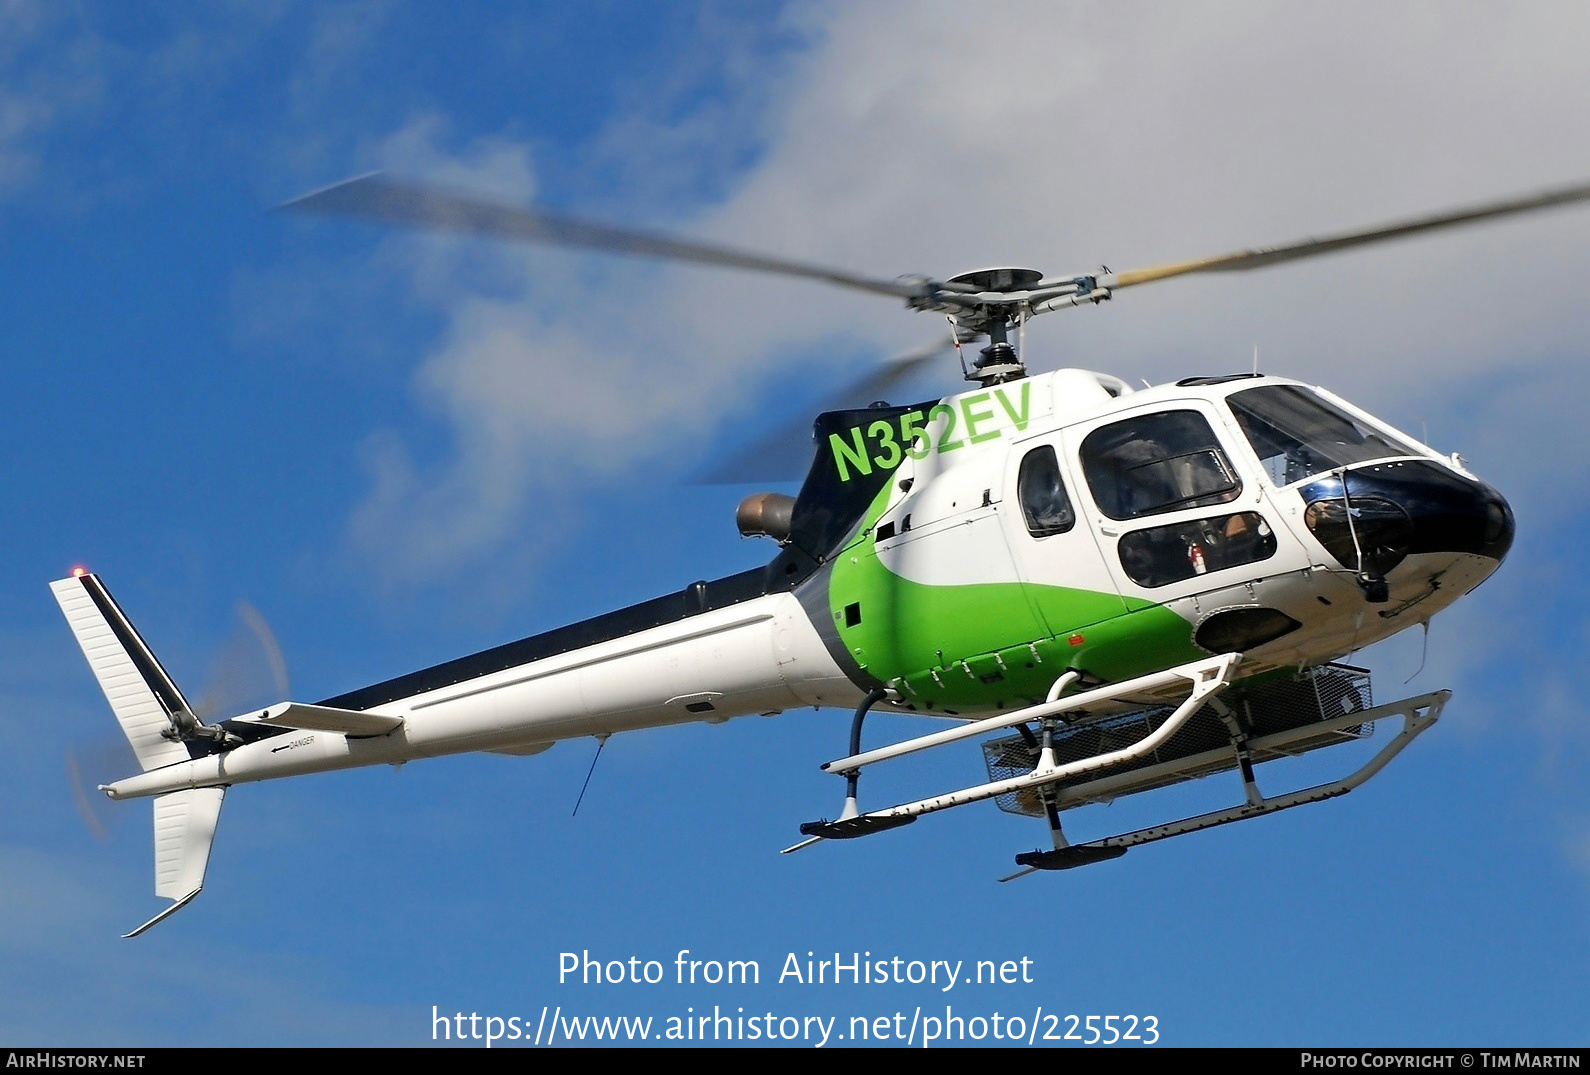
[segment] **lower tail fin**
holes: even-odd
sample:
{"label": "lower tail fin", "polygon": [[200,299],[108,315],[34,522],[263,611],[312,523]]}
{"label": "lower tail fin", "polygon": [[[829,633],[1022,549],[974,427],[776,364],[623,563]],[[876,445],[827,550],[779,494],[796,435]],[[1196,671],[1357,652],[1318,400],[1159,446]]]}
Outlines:
{"label": "lower tail fin", "polygon": [[[95,574],[80,573],[50,584],[54,594],[144,772],[190,759],[196,750],[202,755],[210,743],[224,741],[225,733],[218,727],[199,724],[185,698]],[[156,796],[153,803],[156,893],[175,902],[126,936],[137,936],[192,901],[202,886],[225,789],[216,787],[185,790]]]}
{"label": "lower tail fin", "polygon": [[175,901],[154,917],[124,936],[130,938],[141,934],[191,901],[202,889],[209,856],[225,792],[224,787],[190,789],[156,796],[154,803],[155,894]]}

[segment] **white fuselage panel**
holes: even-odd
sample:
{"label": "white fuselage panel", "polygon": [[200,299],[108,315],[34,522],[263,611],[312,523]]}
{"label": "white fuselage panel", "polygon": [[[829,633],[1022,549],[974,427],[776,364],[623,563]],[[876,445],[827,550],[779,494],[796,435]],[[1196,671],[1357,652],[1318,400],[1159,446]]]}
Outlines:
{"label": "white fuselage panel", "polygon": [[116,798],[477,750],[516,748],[570,738],[699,720],[718,722],[749,713],[770,713],[805,705],[855,705],[863,696],[832,659],[795,595],[785,593],[767,596],[375,707],[371,712],[400,717],[404,724],[391,734],[361,738],[311,731],[275,736],[220,754],[167,766],[118,782],[111,790]]}

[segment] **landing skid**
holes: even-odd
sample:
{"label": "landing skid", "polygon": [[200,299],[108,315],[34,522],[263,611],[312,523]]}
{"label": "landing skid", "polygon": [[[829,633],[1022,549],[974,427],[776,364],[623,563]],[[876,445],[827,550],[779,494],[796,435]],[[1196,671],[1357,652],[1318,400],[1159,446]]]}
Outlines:
{"label": "landing skid", "polygon": [[1036,851],[1018,854],[1016,858],[1017,865],[1028,867],[1028,869],[1000,880],[1008,880],[1036,870],[1063,870],[1121,857],[1128,849],[1124,846],[1108,846],[1100,842],[1080,845],[1070,845],[1046,851]]}
{"label": "landing skid", "polygon": [[[847,779],[847,793],[844,807],[838,818],[832,821],[825,819],[800,825],[800,832],[811,839],[789,849],[793,851],[822,839],[850,839],[902,826],[914,821],[915,817],[880,817],[860,814],[857,804],[859,768],[843,771]],[[853,719],[850,738],[851,755],[860,753],[861,732],[866,715],[873,705],[887,697],[889,692],[883,689],[872,690],[856,711]]]}
{"label": "landing skid", "polygon": [[[1216,696],[1232,682],[1241,655],[1231,654],[1198,661],[1146,677],[1059,697],[1077,681],[1073,672],[1058,680],[1043,703],[865,752],[860,750],[860,726],[866,710],[880,698],[871,696],[857,712],[851,735],[851,754],[822,767],[847,778],[846,804],[838,819],[803,823],[804,841],[784,850],[787,854],[824,840],[851,839],[909,824],[923,814],[996,797],[1003,808],[1047,817],[1053,847],[1016,855],[1018,871],[999,879],[1003,882],[1041,870],[1069,869],[1120,857],[1132,847],[1344,795],[1369,779],[1436,721],[1452,693],[1444,689],[1369,709],[1367,672],[1335,665],[1294,682],[1257,690],[1244,686],[1231,706]],[[1232,807],[1079,844],[1068,843],[1061,827],[1059,812],[1232,769],[1241,770],[1246,802]],[[857,784],[864,766],[1005,728],[1021,733],[986,744],[991,780],[982,784],[865,813],[857,807]],[[1369,735],[1376,720],[1402,716],[1402,730],[1361,767],[1344,778],[1269,798],[1258,791],[1253,764]],[[1177,684],[1189,689],[1179,701],[1115,718],[1088,719],[1102,705],[1179,694]],[[1313,708],[1302,716],[1294,704],[1299,697],[1311,699]],[[1285,704],[1267,703],[1259,691],[1267,689]],[[1339,689],[1328,697],[1321,684]]]}
{"label": "landing skid", "polygon": [[[1120,857],[1131,847],[1191,833],[1345,795],[1370,779],[1418,736],[1436,723],[1452,691],[1440,690],[1322,722],[1309,731],[1328,731],[1401,715],[1403,729],[1364,765],[1346,777],[1270,798],[1259,795],[1249,767],[1244,770],[1244,783],[1250,793],[1247,803],[1081,844],[1017,854],[1015,862],[1025,868],[999,879],[1006,882],[1039,870],[1060,870]],[[1246,746],[1255,751],[1282,751],[1299,736],[1292,732],[1249,741]]]}
{"label": "landing skid", "polygon": [[849,839],[895,828],[914,822],[916,817],[878,817],[867,815],[862,815],[850,818],[840,818],[831,822],[823,821],[801,823],[800,830],[803,835],[820,839]]}
{"label": "landing skid", "polygon": [[[852,755],[823,765],[824,769],[847,777],[847,802],[839,821],[806,823],[801,831],[810,838],[783,851],[787,854],[829,837],[822,829],[845,823],[843,839],[897,827],[923,814],[1028,789],[1038,789],[1125,761],[1148,755],[1180,729],[1209,695],[1228,684],[1241,655],[1230,654],[1194,662],[1160,673],[1062,698],[1059,694],[1076,681],[1076,673],[1068,673],[1057,680],[1043,703],[866,752],[859,751],[859,729],[866,710],[877,698],[873,696],[858,709],[851,736]],[[985,733],[1035,721],[1045,722],[1045,746],[1032,772],[881,810],[860,813],[855,804],[858,775],[865,766]],[[1091,705],[1172,689],[1182,681],[1192,685],[1187,697],[1164,723],[1134,745],[1057,765],[1048,735],[1057,717]]]}

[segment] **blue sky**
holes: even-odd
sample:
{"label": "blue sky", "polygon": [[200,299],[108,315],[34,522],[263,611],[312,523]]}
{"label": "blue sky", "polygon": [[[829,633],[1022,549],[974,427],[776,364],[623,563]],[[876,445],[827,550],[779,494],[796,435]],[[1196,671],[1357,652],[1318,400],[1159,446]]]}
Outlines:
{"label": "blue sky", "polygon": [[[1426,667],[1405,690],[1456,689],[1445,719],[1373,782],[1344,800],[1150,847],[1090,869],[994,884],[1042,828],[980,805],[863,842],[777,857],[802,821],[835,811],[839,782],[816,769],[842,746],[849,714],[811,711],[615,737],[575,818],[569,817],[595,744],[568,742],[537,758],[466,757],[246,787],[229,794],[203,897],[136,942],[118,935],[152,912],[148,804],[114,806],[105,842],[81,822],[64,775],[66,750],[89,756],[113,722],[45,587],[79,562],[99,572],[182,685],[200,694],[247,599],[271,621],[301,699],[317,698],[764,561],[773,548],[734,533],[736,490],[692,487],[678,480],[862,364],[917,345],[936,330],[886,303],[775,281],[415,236],[267,212],[292,195],[376,167],[888,275],[1014,261],[1054,271],[1143,265],[1590,177],[1584,130],[1586,16],[1558,7],[1145,5],[1122,10],[993,4],[973,27],[956,4],[547,5],[449,10],[421,4],[60,5],[11,0],[0,6],[0,446],[9,505],[0,582],[0,1041],[17,1044],[415,1044],[430,1040],[430,1012],[682,1015],[688,1007],[841,1017],[933,1010],[1155,1015],[1168,1044],[1583,1044],[1590,913],[1590,746],[1581,687],[1590,638],[1583,556],[1590,211],[1560,213],[1255,276],[1180,282],[1037,324],[1028,339],[1036,365],[1080,365],[1151,380],[1245,367],[1257,341],[1267,368],[1315,380],[1466,459],[1514,501],[1521,537],[1501,573],[1433,625]],[[787,953],[1034,962],[1034,984],[954,989],[775,985]],[[560,952],[672,962],[678,950],[761,963],[759,987],[559,986]],[[970,750],[864,782],[875,802],[978,778]],[[1418,638],[1366,653],[1385,701],[1421,663]],[[1084,836],[1135,823],[1151,805],[1122,803],[1067,822]],[[1225,783],[1170,795],[1163,813],[1238,794]],[[904,718],[881,718],[868,735],[910,735]]]}

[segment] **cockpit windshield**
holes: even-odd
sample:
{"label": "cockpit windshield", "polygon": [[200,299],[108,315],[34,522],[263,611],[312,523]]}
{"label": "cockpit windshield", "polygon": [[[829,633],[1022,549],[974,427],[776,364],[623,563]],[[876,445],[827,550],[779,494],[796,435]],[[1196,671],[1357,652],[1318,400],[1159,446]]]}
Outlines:
{"label": "cockpit windshield", "polygon": [[1423,454],[1415,448],[1358,420],[1305,388],[1293,385],[1272,385],[1243,390],[1228,397],[1227,402],[1273,483],[1283,487],[1318,473],[1339,467],[1383,458]]}

